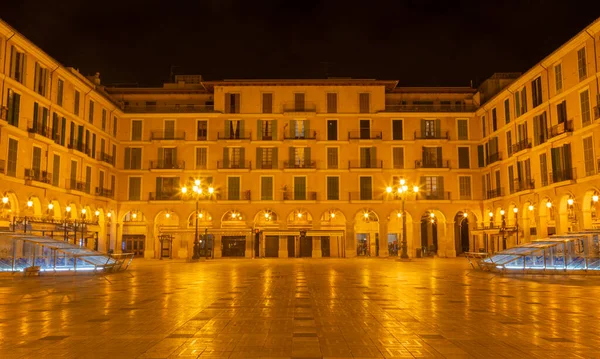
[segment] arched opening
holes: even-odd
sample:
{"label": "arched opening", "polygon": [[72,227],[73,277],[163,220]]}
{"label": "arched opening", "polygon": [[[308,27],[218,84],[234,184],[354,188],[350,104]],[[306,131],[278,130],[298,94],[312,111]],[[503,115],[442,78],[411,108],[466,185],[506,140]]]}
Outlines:
{"label": "arched opening", "polygon": [[13,192],[7,192],[2,195],[0,206],[0,230],[10,230],[12,222],[14,217],[19,215],[19,205],[18,200],[16,196]]}
{"label": "arched opening", "polygon": [[137,257],[144,257],[147,242],[146,239],[148,230],[146,217],[144,215],[141,211],[132,210],[125,213],[123,217],[123,226],[121,248],[122,251],[128,253],[132,253]]}
{"label": "arched opening", "polygon": [[[221,219],[221,227],[240,230],[239,232],[234,231],[221,235],[221,248],[216,248],[215,253],[220,250],[223,257],[251,257],[252,251],[252,245],[251,228],[248,228],[246,232],[241,230],[247,228],[246,215],[235,208],[224,213]],[[217,243],[216,247],[219,247]]]}
{"label": "arched opening", "polygon": [[366,208],[356,213],[354,223],[356,256],[379,256],[379,219],[377,214],[373,210]]}
{"label": "arched opening", "polygon": [[579,225],[578,221],[582,219],[578,217],[579,203],[575,199],[574,195],[571,193],[567,193],[561,197],[557,207],[558,215],[558,229],[557,233],[562,234],[578,230]]}
{"label": "arched opening", "polygon": [[538,238],[545,238],[551,235],[556,234],[555,209],[555,205],[550,198],[545,198],[540,201],[540,203],[537,208],[539,220],[538,234]]}
{"label": "arched opening", "polygon": [[406,245],[407,254],[410,256],[414,256],[415,252],[413,240],[413,219],[410,213],[406,210],[403,215],[401,208],[393,211],[388,217],[387,230],[387,250],[389,256],[401,256],[402,254],[403,246]]}
{"label": "arched opening", "polygon": [[583,229],[596,229],[600,228],[600,191],[594,188],[587,191],[584,195],[582,205],[582,217]]}
{"label": "arched opening", "polygon": [[180,241],[175,240],[179,235],[180,219],[177,213],[170,210],[162,210],[156,214],[154,221],[154,230],[153,232],[155,236],[154,241],[155,248],[157,248],[158,256],[160,259],[165,258],[173,258],[173,252],[180,250],[187,251],[187,247],[184,240]]}
{"label": "arched opening", "polygon": [[277,213],[270,209],[265,209],[258,212],[254,217],[254,228],[269,228],[278,227],[280,223],[279,221],[279,217]]}
{"label": "arched opening", "polygon": [[422,251],[424,256],[432,256],[438,253],[438,219],[433,211],[427,211],[422,215],[421,220],[421,243]]}
{"label": "arched opening", "polygon": [[469,221],[469,214],[465,211],[461,211],[456,214],[454,218],[455,242],[455,247],[456,255],[460,255],[466,252],[470,252],[470,244]]}
{"label": "arched opening", "polygon": [[337,235],[321,236],[320,240],[322,257],[345,257],[346,255],[345,235],[346,227],[346,217],[340,209],[336,208],[332,208],[322,213],[320,219],[320,225],[322,229],[341,231],[342,235]]}

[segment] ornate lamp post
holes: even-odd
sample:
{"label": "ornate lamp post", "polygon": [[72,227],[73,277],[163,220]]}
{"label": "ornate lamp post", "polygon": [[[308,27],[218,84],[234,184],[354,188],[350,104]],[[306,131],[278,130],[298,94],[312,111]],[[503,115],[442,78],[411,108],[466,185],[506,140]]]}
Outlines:
{"label": "ornate lamp post", "polygon": [[87,244],[85,240],[85,234],[84,232],[85,228],[85,224],[86,212],[87,212],[85,208],[84,207],[81,211],[82,216],[81,221],[81,232],[82,238],[80,244],[81,247],[84,243]]}
{"label": "ornate lamp post", "polygon": [[[416,184],[412,188],[412,192],[409,191],[409,188],[404,178],[401,178],[397,190],[397,196],[401,198],[402,202],[401,216],[402,218],[402,226],[401,257],[403,259],[407,259],[409,258],[407,250],[408,249],[407,242],[406,218],[405,205],[406,198],[410,193],[415,194],[419,192],[419,188]],[[387,187],[386,190],[388,193],[392,193],[392,187]]]}
{"label": "ornate lamp post", "polygon": [[[200,245],[198,229],[199,211],[198,207],[200,198],[206,196],[206,195],[201,187],[201,180],[196,178],[190,192],[186,186],[182,187],[181,190],[182,195],[187,195],[195,199],[195,234],[194,241],[193,254],[192,259],[196,260],[200,259]],[[208,196],[212,196],[214,189],[211,185],[208,189]]]}
{"label": "ornate lamp post", "polygon": [[515,217],[516,238],[516,245],[519,245],[519,231],[518,214],[518,208],[516,207],[514,207],[513,210]]}
{"label": "ornate lamp post", "polygon": [[68,204],[67,207],[65,209],[64,230],[64,241],[67,242],[68,242],[68,237],[67,222],[67,218],[69,215],[71,211],[71,208]]}

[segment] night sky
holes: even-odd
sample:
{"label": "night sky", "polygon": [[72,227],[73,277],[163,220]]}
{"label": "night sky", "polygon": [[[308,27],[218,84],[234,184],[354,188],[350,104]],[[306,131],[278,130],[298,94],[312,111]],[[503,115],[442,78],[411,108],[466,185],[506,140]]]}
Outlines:
{"label": "night sky", "polygon": [[78,68],[85,75],[100,72],[103,84],[122,83],[137,83],[141,85],[159,85],[169,79],[171,66],[175,66],[175,73],[201,74],[208,80],[231,78],[323,78],[327,76],[400,80],[399,86],[468,86],[471,79],[477,85],[495,72],[524,72],[600,16],[600,1],[567,0],[555,1],[529,0],[511,1],[434,1],[430,0],[362,1],[225,0],[195,1],[107,0],[103,1],[77,0],[37,1],[3,1],[0,7],[0,17],[64,65]]}

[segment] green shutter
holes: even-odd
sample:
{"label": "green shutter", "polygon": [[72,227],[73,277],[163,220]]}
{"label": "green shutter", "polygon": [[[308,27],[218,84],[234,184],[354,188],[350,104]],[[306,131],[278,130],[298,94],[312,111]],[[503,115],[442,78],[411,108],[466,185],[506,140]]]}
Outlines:
{"label": "green shutter", "polygon": [[441,198],[446,199],[442,196],[445,196],[444,185],[444,177],[442,176],[438,176],[437,181],[437,185],[438,193],[443,197]]}
{"label": "green shutter", "polygon": [[480,168],[485,167],[484,149],[483,145],[478,145],[477,149],[478,153],[478,165]]}
{"label": "green shutter", "polygon": [[261,169],[262,167],[262,157],[263,149],[259,147],[257,148],[256,149],[256,167],[257,169]]}
{"label": "green shutter", "polygon": [[524,87],[521,93],[522,97],[522,101],[523,113],[526,113],[527,111],[527,96],[526,87]]}
{"label": "green shutter", "polygon": [[157,197],[162,191],[162,177],[157,177],[156,180],[156,191]]}
{"label": "green shutter", "polygon": [[295,151],[294,147],[289,147],[289,161],[290,167],[292,167],[295,161]]}
{"label": "green shutter", "polygon": [[48,126],[49,111],[48,108],[43,107],[42,110],[42,130],[45,134],[46,129]]}
{"label": "green shutter", "polygon": [[291,138],[295,138],[295,120],[290,120],[289,125],[289,137]]}
{"label": "green shutter", "polygon": [[521,113],[520,102],[520,97],[518,92],[517,92],[514,97],[516,98],[514,99],[515,107],[516,117],[519,117]]}
{"label": "green shutter", "polygon": [[310,138],[310,120],[304,120],[304,138]]}
{"label": "green shutter", "polygon": [[229,149],[226,147],[224,147],[223,150],[223,168],[229,168]]}
{"label": "green shutter", "polygon": [[[225,138],[228,139],[230,138],[230,131],[231,121],[229,120],[225,120],[225,129],[224,127]],[[228,97],[227,95],[226,98]]]}
{"label": "green shutter", "polygon": [[376,147],[371,147],[371,168],[377,168],[377,156]]}
{"label": "green shutter", "polygon": [[159,163],[165,164],[164,163],[164,149],[162,148],[158,148],[157,161]]}
{"label": "green shutter", "polygon": [[435,129],[436,137],[439,138],[441,137],[441,122],[438,118],[436,121],[435,119]]}
{"label": "green shutter", "polygon": [[247,168],[245,164],[245,148],[243,147],[241,148],[240,149],[240,159],[239,168]]}
{"label": "green shutter", "polygon": [[245,138],[244,128],[246,127],[244,125],[245,121],[243,120],[239,120],[238,123],[239,133],[239,137],[237,138]]}
{"label": "green shutter", "polygon": [[271,121],[272,129],[271,127],[272,134],[272,138],[273,140],[277,140],[277,133],[278,135],[277,126],[277,120],[273,120]]}
{"label": "green shutter", "polygon": [[272,151],[272,168],[274,169],[278,169],[278,148],[273,148]]}
{"label": "green shutter", "polygon": [[311,149],[310,147],[306,147],[304,150],[304,157],[305,167],[310,167],[311,165]]}
{"label": "green shutter", "polygon": [[130,164],[131,158],[131,148],[125,148],[124,165],[124,169],[129,169],[131,168]]}
{"label": "green shutter", "polygon": [[421,122],[421,138],[425,138],[426,134],[426,120],[422,119]]}
{"label": "green shutter", "polygon": [[177,164],[177,148],[173,148],[173,164]]}
{"label": "green shutter", "polygon": [[37,130],[38,124],[39,110],[39,106],[37,102],[34,102],[33,117],[33,121],[32,128],[35,130]]}
{"label": "green shutter", "polygon": [[263,132],[262,125],[263,121],[259,119],[258,121],[257,119],[257,140],[262,140],[263,138]]}
{"label": "green shutter", "polygon": [[442,149],[441,147],[437,147],[437,155],[436,153],[437,161],[437,165],[440,169],[441,168],[443,163],[442,154]]}
{"label": "green shutter", "polygon": [[[568,143],[563,146],[563,152],[564,166],[565,166],[564,170],[570,172],[566,175],[569,176],[572,174],[570,173],[572,166],[571,147],[571,143]],[[571,177],[567,177],[565,178],[569,178]]]}

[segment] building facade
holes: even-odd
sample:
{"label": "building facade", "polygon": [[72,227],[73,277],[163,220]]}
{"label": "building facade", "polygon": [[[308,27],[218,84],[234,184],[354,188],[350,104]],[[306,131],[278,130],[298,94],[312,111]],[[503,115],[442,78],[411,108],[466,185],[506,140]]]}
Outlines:
{"label": "building facade", "polygon": [[393,81],[342,78],[313,80],[239,80],[205,81],[199,76],[176,76],[175,81],[158,88],[103,87],[98,76],[84,77],[76,69],[63,67],[6,24],[0,21],[0,74],[2,92],[0,130],[0,189],[3,199],[0,226],[57,236],[105,251],[132,251],[147,258],[191,258],[195,238],[199,238],[204,253],[219,257],[341,257],[397,255],[405,231],[409,256],[434,254],[450,258],[466,251],[494,251],[555,233],[599,226],[600,149],[599,72],[600,20],[596,21],[524,74],[495,74],[478,88],[406,88]]}

